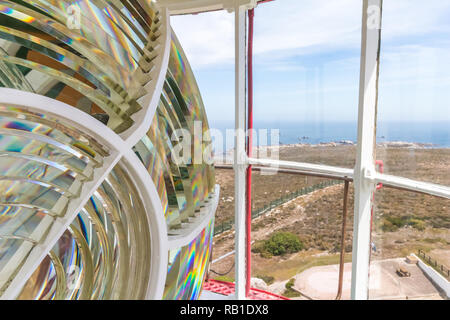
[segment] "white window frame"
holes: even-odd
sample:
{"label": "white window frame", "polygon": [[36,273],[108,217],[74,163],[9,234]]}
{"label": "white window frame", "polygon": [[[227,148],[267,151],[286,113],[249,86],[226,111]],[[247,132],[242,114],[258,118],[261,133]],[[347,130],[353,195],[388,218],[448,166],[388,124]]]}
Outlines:
{"label": "white window frame", "polygon": [[[352,267],[351,298],[355,300],[368,300],[370,252],[371,211],[373,203],[373,193],[377,184],[382,183],[387,187],[393,187],[450,199],[450,187],[403,178],[376,172],[374,155],[375,151],[380,53],[381,27],[382,8],[383,0],[363,0],[361,51],[360,82],[358,116],[358,127],[356,165],[354,169],[350,169],[321,165],[277,160],[248,158],[245,154],[245,142],[240,138],[235,139],[235,155],[234,160],[235,182],[235,224],[236,228],[235,259],[235,278],[236,288],[235,299],[242,300],[246,299],[245,295],[246,269],[246,234],[245,219],[246,215],[245,198],[246,183],[245,174],[247,166],[252,164],[256,168],[273,168],[306,175],[317,175],[345,180],[353,180],[355,189]],[[245,38],[246,28],[245,19],[246,7],[240,6],[235,8],[235,41],[236,53],[235,58],[236,84],[235,129],[244,130],[246,118],[245,89],[245,55],[246,45]]]}

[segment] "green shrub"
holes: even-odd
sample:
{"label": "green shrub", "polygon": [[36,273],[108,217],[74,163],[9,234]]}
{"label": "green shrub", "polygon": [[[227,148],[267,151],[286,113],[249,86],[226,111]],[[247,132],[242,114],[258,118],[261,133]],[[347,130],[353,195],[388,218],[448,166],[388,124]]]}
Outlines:
{"label": "green shrub", "polygon": [[264,252],[260,252],[262,253],[260,254],[262,258],[269,259],[273,257],[273,253],[272,255],[271,253],[267,251],[262,251]]}
{"label": "green shrub", "polygon": [[287,289],[291,289],[293,286],[295,282],[295,278],[291,278],[285,285],[286,290]]}
{"label": "green shrub", "polygon": [[269,252],[265,250],[265,241],[256,241],[252,246],[252,247],[251,251],[254,253],[259,253],[261,257],[268,259],[272,258],[273,255]]}
{"label": "green shrub", "polygon": [[277,232],[271,236],[268,240],[264,241],[263,248],[264,251],[276,256],[285,254],[294,253],[304,249],[304,245],[296,235],[289,232]]}
{"label": "green shrub", "polygon": [[288,289],[284,291],[282,295],[283,295],[284,297],[291,298],[301,297],[301,293],[297,291],[296,290],[291,288],[292,289]]}
{"label": "green shrub", "polygon": [[300,295],[302,294],[293,288],[295,281],[295,279],[293,278],[289,280],[285,285],[286,290],[283,292],[283,296],[290,298],[298,297],[302,296]]}

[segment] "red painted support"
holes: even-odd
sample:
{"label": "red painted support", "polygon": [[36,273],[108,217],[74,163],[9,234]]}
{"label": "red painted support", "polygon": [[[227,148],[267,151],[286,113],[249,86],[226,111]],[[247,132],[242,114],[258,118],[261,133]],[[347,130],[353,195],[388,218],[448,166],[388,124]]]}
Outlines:
{"label": "red painted support", "polygon": [[[248,129],[247,152],[248,157],[252,157],[253,135],[253,36],[254,14],[254,8],[248,11],[249,22],[248,41],[248,59],[247,57],[248,64],[247,68],[249,72],[247,77],[248,81],[247,87],[248,91],[248,124],[247,129]],[[247,261],[246,266],[246,296],[248,297],[250,292],[251,272],[251,237],[252,205],[252,166],[249,164],[246,174],[246,212],[247,216],[246,223],[246,232],[247,236],[246,243],[246,257]]]}
{"label": "red painted support", "polygon": [[[211,279],[204,283],[203,290],[215,293],[226,296],[234,295],[235,289],[235,284],[233,283]],[[250,299],[255,300],[290,300],[290,299],[280,295],[275,294],[259,289],[254,288],[250,288],[249,294],[246,296]]]}
{"label": "red painted support", "polygon": [[[376,160],[375,163],[375,165],[379,167],[379,170],[377,170],[381,173],[384,173],[384,165],[383,160]],[[383,187],[382,183],[378,183],[380,184],[377,184],[376,189],[378,190],[382,188]]]}
{"label": "red painted support", "polygon": [[[253,50],[254,18],[254,8],[248,11],[249,24],[248,37],[247,70],[248,74],[247,73],[248,107],[248,112],[247,117],[248,121],[247,126],[248,131],[247,152],[248,157],[252,157],[253,135]],[[250,292],[251,272],[251,237],[252,205],[252,167],[250,164],[247,169],[246,176],[246,232],[247,236],[246,241],[246,296],[248,296]],[[258,4],[274,1],[275,0],[263,0],[258,2]]]}

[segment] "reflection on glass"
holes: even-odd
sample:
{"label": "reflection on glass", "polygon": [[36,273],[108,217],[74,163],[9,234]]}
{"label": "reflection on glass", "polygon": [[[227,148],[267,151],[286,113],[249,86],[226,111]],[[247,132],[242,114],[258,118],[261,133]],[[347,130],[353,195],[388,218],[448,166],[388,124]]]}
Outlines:
{"label": "reflection on glass", "polygon": [[[254,172],[252,183],[252,272],[252,286],[267,291],[294,299],[335,299],[338,291],[343,215],[344,182],[284,173],[269,176]],[[234,236],[231,230],[234,216],[233,170],[218,169],[216,178],[221,187],[221,199],[216,217],[213,261],[233,250]],[[342,299],[350,299],[351,264],[354,190],[351,183],[347,199],[347,214],[344,247],[344,270]],[[229,256],[211,265],[211,269],[218,273],[209,273],[212,278],[234,282],[234,256]]]}
{"label": "reflection on glass", "polygon": [[[10,248],[4,247],[5,252],[0,256],[1,268],[0,292],[6,289],[10,278],[35,246],[45,239],[56,218],[64,216],[69,201],[78,197],[83,183],[93,178],[93,169],[101,165],[109,152],[92,138],[74,128],[63,124],[54,118],[41,114],[31,112],[21,108],[5,105],[0,107],[0,168],[2,175],[0,183],[1,194],[0,201],[0,237]],[[51,270],[59,270],[61,263],[51,257],[42,270],[36,272],[37,277],[42,280],[43,274],[51,275],[46,271],[42,271],[51,266]],[[62,297],[60,293],[50,294],[50,286],[44,296],[48,298]]]}
{"label": "reflection on glass", "polygon": [[117,166],[86,205],[52,250],[50,255],[41,264],[28,281],[18,298],[23,299],[142,299],[146,297],[150,268],[150,242],[147,218],[137,191],[123,169]]}
{"label": "reflection on glass", "polygon": [[437,1],[433,5],[419,1],[390,1],[383,2],[383,28],[381,44],[377,138],[377,159],[383,160],[385,172],[391,174],[422,181],[450,185],[450,109],[449,105],[450,71],[449,64],[444,62],[450,58],[448,39],[450,35],[448,19],[443,18],[450,12],[450,4]]}
{"label": "reflection on glass", "polygon": [[201,293],[201,289],[205,278],[211,252],[212,241],[214,226],[214,221],[211,221],[209,225],[188,245],[177,250],[173,250],[169,252],[169,264],[166,285],[164,295],[164,299],[169,300],[193,300],[198,299]]}
{"label": "reflection on glass", "polygon": [[[193,217],[207,199],[214,187],[215,182],[213,165],[205,161],[211,157],[211,152],[204,141],[210,141],[208,122],[199,90],[188,62],[173,32],[168,72],[161,99],[150,129],[147,134],[135,147],[135,151],[149,172],[156,186],[163,205],[164,212],[169,228],[179,228],[183,222],[188,222],[189,217]],[[182,132],[189,133],[189,136],[183,136]],[[187,151],[183,148],[187,141]],[[195,158],[200,153],[200,159]]]}
{"label": "reflection on glass", "polygon": [[[128,130],[134,122],[132,118],[143,107],[139,101],[148,94],[149,83],[162,19],[150,1],[25,0],[21,1],[0,1],[0,87],[40,94],[67,104],[91,115],[118,133]],[[4,292],[32,250],[44,242],[52,229],[64,218],[74,199],[79,198],[84,185],[95,177],[96,169],[102,167],[110,151],[88,135],[52,116],[31,112],[25,107],[1,105],[0,113],[0,296]],[[119,163],[102,183],[29,279],[18,295],[18,299],[144,299],[149,287],[151,244],[147,216],[140,195],[126,169]],[[157,188],[169,229],[190,221],[209,200],[215,184],[213,165],[203,162],[203,156],[211,157],[211,152],[203,142],[210,140],[204,106],[191,69],[177,39],[173,34],[169,65],[159,106],[148,132],[136,146],[135,151],[147,168]],[[179,299],[195,299],[199,296],[211,250],[212,223],[189,245],[171,258],[170,274],[176,272],[174,291],[168,297]],[[178,134],[181,128],[193,136],[191,153],[183,164],[177,149],[187,138]],[[195,159],[199,149],[201,159]]]}
{"label": "reflection on glass", "polygon": [[[1,158],[0,167],[2,174],[0,208],[0,229],[1,251],[0,257],[1,289],[5,291],[9,279],[35,246],[43,240],[57,218],[65,215],[68,201],[79,196],[81,186],[93,177],[94,168],[100,166],[109,152],[95,140],[51,117],[26,111],[16,107],[0,106],[0,136]],[[145,297],[149,279],[150,257],[150,238],[147,219],[139,194],[129,176],[121,167],[117,166],[96,192],[28,281],[18,298],[23,299],[137,299]]]}
{"label": "reflection on glass", "polygon": [[421,266],[417,264],[418,258],[427,263],[424,258],[420,258],[421,252],[432,259],[433,265],[436,261],[436,269],[448,270],[450,261],[450,200],[417,193],[386,188],[376,191],[372,231],[369,299],[442,299],[441,293],[426,274]]}
{"label": "reflection on glass", "polygon": [[[279,156],[281,160],[304,162],[353,168],[355,164],[359,79],[362,3],[358,1],[346,1],[345,8],[323,1],[303,1],[287,0],[282,2],[259,6],[255,15],[254,63],[254,125],[258,134],[254,141],[254,146],[267,144],[265,136],[258,133],[260,129],[279,130],[279,139],[280,145]],[[278,22],[269,28],[266,22],[273,19],[275,16]],[[254,150],[255,157],[268,157],[259,150]]]}
{"label": "reflection on glass", "polygon": [[[151,65],[153,33],[157,31],[157,23],[154,23],[155,13],[150,2],[135,2],[131,5],[120,2],[79,0],[75,1],[25,1],[18,2],[6,1],[0,3],[0,87],[4,87],[33,92],[64,102],[94,116],[119,133],[129,128],[134,123],[130,116],[142,108],[137,100],[148,93],[143,87],[151,80],[149,73]],[[75,21],[77,27],[71,27],[72,20],[79,11],[79,21]]]}

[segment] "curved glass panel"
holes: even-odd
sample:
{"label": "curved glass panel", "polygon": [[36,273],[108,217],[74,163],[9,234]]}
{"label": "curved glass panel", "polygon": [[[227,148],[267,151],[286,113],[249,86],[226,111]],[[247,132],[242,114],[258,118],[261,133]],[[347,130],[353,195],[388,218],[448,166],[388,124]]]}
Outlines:
{"label": "curved glass panel", "polygon": [[147,135],[135,146],[134,150],[148,170],[156,186],[162,202],[166,220],[170,228],[179,228],[181,223],[188,222],[189,217],[193,217],[207,199],[215,184],[214,173],[214,167],[208,159],[212,159],[212,151],[208,144],[211,140],[209,133],[209,128],[202,100],[190,66],[175,35],[172,32],[172,41],[168,71],[163,91],[157,111]]}
{"label": "curved glass panel", "polygon": [[165,290],[163,298],[166,300],[194,300],[199,298],[210,258],[212,244],[212,240],[214,228],[214,221],[211,221],[207,227],[188,245],[179,249],[170,251],[169,254],[169,264]]}
{"label": "curved glass panel", "polygon": [[143,87],[151,80],[149,73],[152,67],[154,33],[158,31],[158,24],[154,23],[155,13],[150,2],[133,2],[132,6],[125,2],[80,0],[74,1],[46,0],[26,1],[0,1],[0,87],[4,87],[34,92],[66,103],[92,115],[119,133],[129,128],[134,123],[130,116],[142,108],[137,100],[148,93]]}
{"label": "curved glass panel", "polygon": [[150,239],[147,218],[137,191],[123,169],[118,165],[86,205],[52,250],[52,255],[46,258],[28,281],[18,298],[23,299],[141,299],[145,298],[149,279],[150,265]]}
{"label": "curved glass panel", "polygon": [[[119,134],[131,128],[144,96],[155,93],[149,91],[156,50],[161,50],[160,35],[161,16],[151,1],[67,0],[9,1],[0,1],[0,88],[7,88],[39,94],[67,104],[89,114]],[[85,185],[106,170],[115,153],[94,139],[58,117],[30,111],[27,107],[0,104],[0,297],[6,292],[15,276],[20,273],[31,252],[35,255],[68,217],[68,213],[86,192]],[[150,266],[159,262],[151,261],[152,248],[148,216],[155,212],[146,212],[141,195],[127,169],[127,164],[119,161],[84,206],[21,289],[17,299],[55,300],[67,299],[146,299],[150,286]],[[191,69],[176,37],[172,34],[169,65],[158,108],[147,133],[133,149],[148,170],[160,197],[169,231],[192,221],[211,200],[215,182],[208,122],[202,100]],[[190,244],[171,254],[168,280],[165,297],[169,299],[195,299],[199,297],[211,251],[214,220]]]}
{"label": "curved glass panel", "polygon": [[[109,155],[109,151],[92,138],[72,127],[66,125],[54,118],[41,114],[31,112],[19,107],[6,105],[0,105],[0,168],[2,175],[0,182],[1,195],[0,200],[0,237],[11,244],[11,249],[0,257],[2,267],[0,271],[2,276],[0,280],[0,292],[5,289],[9,279],[35,246],[44,240],[56,219],[64,216],[69,202],[79,196],[81,188],[84,182],[93,178],[94,169],[102,165],[104,157]],[[52,258],[52,267],[55,271],[61,264]],[[20,239],[25,239],[17,251],[13,250],[13,244],[20,243]],[[46,295],[46,297],[62,297],[56,294]]]}
{"label": "curved glass panel", "polygon": [[35,271],[31,277],[28,285],[23,289],[23,293],[19,299],[28,300],[40,300],[53,297],[55,296],[56,286],[57,282],[55,269],[55,265],[51,259],[47,256],[41,264],[39,268]]}
{"label": "curved glass panel", "polygon": [[[6,287],[8,279],[23,262],[34,247],[45,238],[56,219],[65,215],[68,202],[78,197],[83,183],[93,178],[94,170],[103,164],[104,157],[110,152],[93,139],[51,117],[30,112],[22,108],[0,105],[0,167],[2,174],[0,181],[1,196],[0,234],[2,253],[0,257],[0,269],[3,291]],[[147,217],[138,192],[127,172],[118,165],[110,174],[83,209],[46,258],[28,281],[18,299],[141,299],[146,296],[149,278],[150,262],[150,238]]]}

